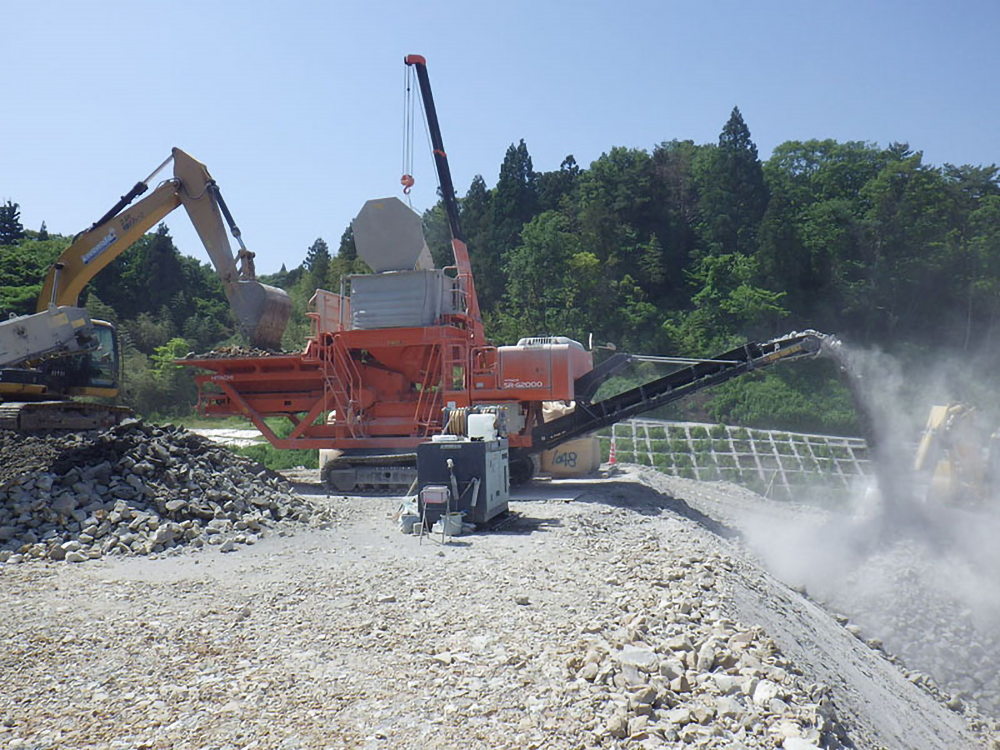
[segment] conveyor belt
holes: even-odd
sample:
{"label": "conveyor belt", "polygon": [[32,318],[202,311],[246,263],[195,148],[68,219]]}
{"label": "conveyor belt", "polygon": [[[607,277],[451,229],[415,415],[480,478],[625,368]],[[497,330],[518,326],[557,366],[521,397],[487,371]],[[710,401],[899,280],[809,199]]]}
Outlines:
{"label": "conveyor belt", "polygon": [[532,453],[547,450],[596,430],[649,411],[687,396],[705,388],[714,386],[751,371],[788,359],[817,356],[828,336],[812,331],[806,331],[763,343],[751,342],[708,360],[700,360],[653,381],[595,403],[578,403],[572,413],[537,426],[532,433]]}

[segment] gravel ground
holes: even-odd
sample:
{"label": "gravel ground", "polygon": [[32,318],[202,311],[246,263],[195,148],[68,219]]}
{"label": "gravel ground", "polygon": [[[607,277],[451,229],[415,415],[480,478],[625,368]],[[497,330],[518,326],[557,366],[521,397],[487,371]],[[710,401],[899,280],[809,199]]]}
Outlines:
{"label": "gravel ground", "polygon": [[[512,504],[513,516],[495,531],[459,537],[447,544],[401,535],[392,522],[397,499],[310,496],[332,522],[325,530],[276,525],[253,546],[222,554],[212,547],[135,557],[104,557],[75,565],[43,560],[1,565],[0,747],[13,748],[448,748],[720,747],[769,748],[999,748],[985,722],[967,708],[953,709],[810,599],[764,572],[739,529],[761,498],[728,485],[704,485],[632,469],[622,476],[590,481],[538,483]],[[785,505],[787,513],[813,519],[814,510]]]}
{"label": "gravel ground", "polygon": [[787,584],[805,591],[830,610],[851,617],[849,627],[864,639],[881,644],[907,668],[907,677],[939,691],[951,704],[969,703],[988,716],[1000,718],[1000,596],[996,576],[1000,569],[1000,519],[994,514],[946,506],[914,505],[904,514],[885,515],[876,497],[859,493],[856,506],[827,512],[814,507],[769,501],[751,492],[726,485],[702,484],[642,470],[642,479],[666,493],[682,494],[698,507],[740,529],[747,548]]}

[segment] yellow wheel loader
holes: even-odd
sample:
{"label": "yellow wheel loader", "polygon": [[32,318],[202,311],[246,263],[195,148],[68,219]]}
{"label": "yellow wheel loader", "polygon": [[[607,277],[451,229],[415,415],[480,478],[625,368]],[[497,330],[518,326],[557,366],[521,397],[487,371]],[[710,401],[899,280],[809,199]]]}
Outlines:
{"label": "yellow wheel loader", "polygon": [[974,508],[995,505],[1000,484],[1000,431],[991,432],[975,408],[961,403],[933,406],[916,453],[914,468],[918,475],[924,477],[925,497],[927,501]]}

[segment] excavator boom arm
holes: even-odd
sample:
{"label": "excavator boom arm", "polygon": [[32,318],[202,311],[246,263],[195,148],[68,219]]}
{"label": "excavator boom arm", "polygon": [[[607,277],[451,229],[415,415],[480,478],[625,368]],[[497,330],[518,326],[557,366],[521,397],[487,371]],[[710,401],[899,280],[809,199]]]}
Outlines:
{"label": "excavator boom arm", "polygon": [[154,192],[115,216],[81,233],[63,253],[49,271],[36,305],[36,310],[41,313],[51,305],[76,307],[80,294],[88,282],[180,204],[177,180],[168,180],[160,185]]}
{"label": "excavator boom arm", "polygon": [[[80,293],[92,278],[178,206],[183,205],[211,259],[221,281],[238,327],[251,345],[277,350],[291,311],[291,303],[285,291],[259,283],[250,270],[241,276],[232,253],[223,216],[224,206],[217,184],[203,164],[178,148],[173,148],[174,176],[160,184],[150,195],[131,205],[127,201],[143,193],[145,183],[139,183],[99,222],[76,237],[50,270],[37,303],[37,311],[45,311],[52,302],[58,306],[76,306]],[[227,211],[225,212],[235,236],[240,235]],[[244,247],[241,254],[251,257]]]}

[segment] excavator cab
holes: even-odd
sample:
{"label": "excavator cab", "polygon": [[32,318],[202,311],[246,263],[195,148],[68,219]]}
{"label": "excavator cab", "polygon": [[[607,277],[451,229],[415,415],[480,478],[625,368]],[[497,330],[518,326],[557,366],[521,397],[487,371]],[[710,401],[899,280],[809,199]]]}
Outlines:
{"label": "excavator cab", "polygon": [[98,347],[82,356],[85,363],[81,370],[81,381],[73,387],[82,389],[79,395],[87,395],[112,397],[117,393],[119,385],[120,363],[119,343],[116,329],[111,323],[99,320],[93,320],[95,337],[98,341]]}
{"label": "excavator cab", "polygon": [[119,386],[120,360],[120,351],[117,331],[113,324],[100,320],[92,320],[93,328],[92,334],[98,345],[91,350],[50,360],[41,366],[45,372],[46,380],[56,391],[72,396],[83,396],[113,398],[117,395]]}

